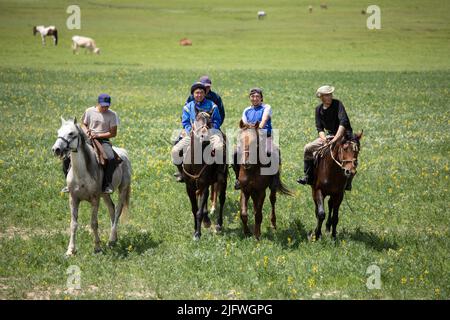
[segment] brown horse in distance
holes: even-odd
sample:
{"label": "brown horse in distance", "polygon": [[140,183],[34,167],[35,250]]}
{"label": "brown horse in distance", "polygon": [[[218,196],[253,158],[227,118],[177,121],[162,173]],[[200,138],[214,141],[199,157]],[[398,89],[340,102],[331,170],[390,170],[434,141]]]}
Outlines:
{"label": "brown horse in distance", "polygon": [[339,208],[344,196],[345,187],[348,180],[352,178],[356,173],[356,169],[358,164],[357,160],[360,149],[360,141],[362,137],[362,132],[349,139],[344,137],[338,141],[333,145],[329,143],[320,148],[316,155],[318,163],[315,169],[314,176],[315,178],[312,187],[312,194],[315,204],[315,210],[317,221],[317,226],[314,233],[316,240],[321,237],[321,229],[325,214],[324,203],[325,197],[330,196],[328,203],[329,207],[329,213],[326,224],[326,230],[328,233],[332,227],[332,237],[336,239],[336,229],[339,218]]}
{"label": "brown horse in distance", "polygon": [[194,218],[194,240],[199,240],[201,236],[201,224],[203,220],[205,228],[209,228],[211,224],[210,218],[208,216],[207,204],[209,195],[209,186],[215,186],[214,190],[219,196],[219,215],[216,227],[216,231],[221,231],[223,223],[223,211],[226,194],[227,180],[227,168],[225,160],[222,164],[213,163],[209,164],[202,158],[200,163],[195,163],[194,156],[195,147],[202,147],[202,153],[209,144],[208,134],[208,130],[211,129],[210,115],[205,112],[199,112],[196,117],[192,130],[190,134],[191,140],[191,144],[186,155],[184,160],[188,157],[190,161],[184,161],[183,166],[182,174],[186,185],[186,189],[191,203],[192,211]]}
{"label": "brown horse in distance", "polygon": [[[239,146],[238,157],[241,159],[239,167],[239,180],[241,187],[241,194],[240,198],[241,208],[241,219],[243,223],[244,233],[249,236],[251,233],[248,227],[248,201],[252,197],[255,217],[254,235],[256,239],[260,239],[261,231],[262,213],[267,187],[270,187],[270,200],[272,208],[270,220],[273,228],[276,229],[276,216],[275,211],[276,195],[277,191],[287,195],[292,195],[290,191],[281,183],[279,167],[275,174],[271,175],[265,175],[261,174],[261,169],[265,166],[260,162],[259,149],[265,147],[260,145],[259,123],[252,125],[244,124],[242,120],[240,122]],[[251,161],[251,150],[256,150],[256,161]]]}

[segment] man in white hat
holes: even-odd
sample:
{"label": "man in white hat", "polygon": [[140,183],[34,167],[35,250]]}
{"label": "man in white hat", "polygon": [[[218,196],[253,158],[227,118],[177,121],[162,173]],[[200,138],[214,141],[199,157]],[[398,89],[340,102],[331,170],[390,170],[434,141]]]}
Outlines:
{"label": "man in white hat", "polygon": [[[341,101],[333,98],[334,86],[324,85],[317,89],[316,95],[322,102],[315,108],[315,115],[316,127],[318,132],[319,138],[308,144],[304,147],[304,170],[305,176],[297,180],[298,183],[312,185],[314,179],[313,175],[314,171],[314,153],[329,140],[333,143],[345,135],[350,137],[353,135],[351,125],[344,106]],[[351,190],[351,181],[346,185],[346,190]]]}

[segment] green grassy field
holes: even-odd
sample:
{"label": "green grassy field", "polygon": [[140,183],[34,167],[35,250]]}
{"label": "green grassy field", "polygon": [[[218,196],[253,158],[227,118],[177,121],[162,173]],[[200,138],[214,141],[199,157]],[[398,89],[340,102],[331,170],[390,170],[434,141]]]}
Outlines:
{"label": "green grassy field", "polygon": [[[312,15],[307,10],[310,1],[226,1],[176,1],[132,2],[81,1],[82,30],[65,30],[66,2],[0,1],[0,130],[0,298],[5,299],[353,299],[450,299],[449,170],[450,110],[446,105],[450,84],[448,3],[415,1],[378,1],[382,12],[382,30],[366,30],[365,17],[359,12],[369,3],[352,1],[327,1],[329,10],[321,10],[315,1]],[[243,109],[248,105],[247,90],[256,84],[265,90],[265,101],[274,108],[273,126],[280,130],[280,145],[283,155],[283,180],[296,196],[278,198],[278,231],[270,230],[266,201],[261,241],[244,237],[239,216],[239,193],[228,187],[223,234],[205,230],[199,243],[192,241],[193,221],[184,185],[175,183],[170,158],[170,135],[178,126],[181,109],[191,83],[206,72],[212,77],[214,89],[222,95],[227,113],[223,129],[236,127]],[[65,258],[70,218],[67,195],[58,193],[64,183],[60,161],[50,153],[60,125],[59,116],[79,118],[100,92],[109,92],[122,122],[114,144],[128,149],[134,170],[130,213],[119,227],[119,243],[113,250],[106,247],[110,221],[105,206],[101,205],[99,220],[104,253],[94,255],[88,203],[81,204],[77,256]],[[342,207],[336,243],[328,237],[310,243],[306,237],[316,224],[310,190],[294,183],[302,168],[303,145],[315,137],[313,109],[317,102],[313,91],[325,82],[336,86],[336,97],[343,100],[355,131],[364,130],[359,171]],[[102,51],[101,56],[71,55],[70,38],[74,33],[94,37]],[[39,37],[32,37],[31,29],[34,24],[56,24],[60,29],[60,45],[42,48]],[[366,269],[373,263],[381,268],[382,289],[368,290]],[[81,269],[81,290],[67,291],[67,270],[73,264]],[[185,36],[193,39],[193,47],[180,47],[177,41]],[[256,12],[262,8],[269,14],[263,22],[256,19]]]}

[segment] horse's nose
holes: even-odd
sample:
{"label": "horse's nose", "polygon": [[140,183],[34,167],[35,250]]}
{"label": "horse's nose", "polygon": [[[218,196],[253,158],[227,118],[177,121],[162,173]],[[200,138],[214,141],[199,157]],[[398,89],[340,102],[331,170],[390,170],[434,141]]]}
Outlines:
{"label": "horse's nose", "polygon": [[349,169],[345,169],[344,172],[344,173],[346,177],[350,177],[351,175],[351,171]]}
{"label": "horse's nose", "polygon": [[59,156],[61,153],[61,151],[59,147],[53,147],[52,150],[55,155]]}

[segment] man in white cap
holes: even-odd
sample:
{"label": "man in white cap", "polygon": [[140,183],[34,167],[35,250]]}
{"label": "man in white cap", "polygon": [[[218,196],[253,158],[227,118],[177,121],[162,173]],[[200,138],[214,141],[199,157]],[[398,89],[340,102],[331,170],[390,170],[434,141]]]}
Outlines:
{"label": "man in white cap", "polygon": [[[324,85],[317,89],[316,95],[322,102],[315,108],[315,120],[319,138],[308,144],[304,147],[304,170],[305,176],[297,180],[298,183],[312,185],[314,179],[313,175],[314,171],[314,153],[329,140],[332,144],[345,135],[350,137],[353,135],[351,125],[344,106],[341,101],[333,98],[334,86]],[[346,185],[346,190],[351,190],[351,181]]]}

